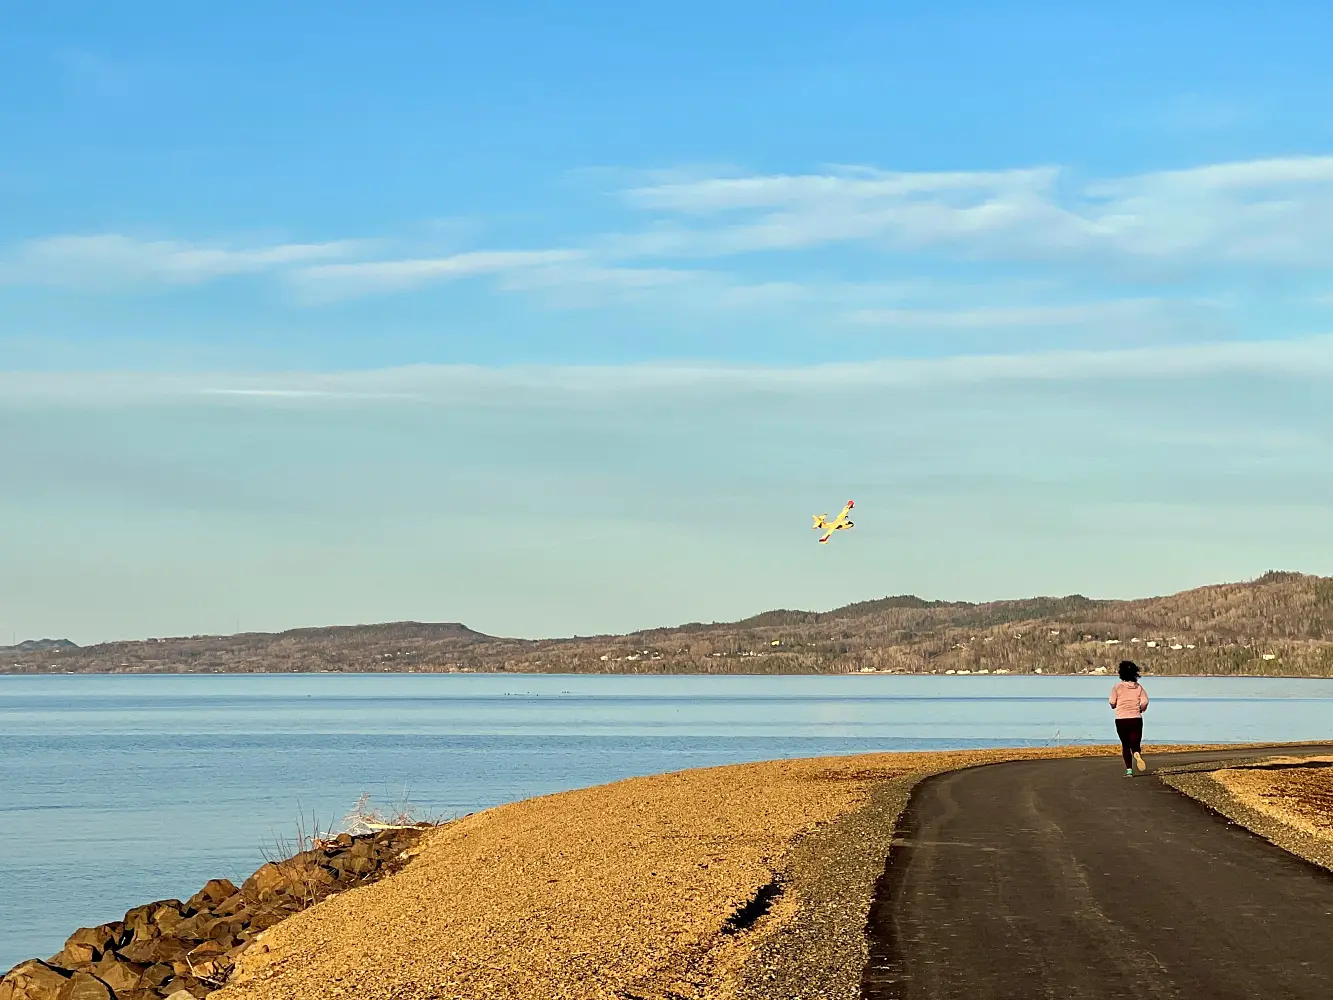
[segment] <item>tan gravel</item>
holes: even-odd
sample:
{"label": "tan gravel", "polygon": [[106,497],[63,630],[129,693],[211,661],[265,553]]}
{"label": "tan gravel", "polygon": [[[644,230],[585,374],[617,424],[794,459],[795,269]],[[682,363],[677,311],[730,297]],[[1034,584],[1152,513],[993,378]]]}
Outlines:
{"label": "tan gravel", "polygon": [[[266,931],[215,1000],[381,1000],[506,998],[654,1000],[800,994],[805,980],[791,934],[819,940],[819,965],[847,986],[864,962],[863,928],[875,877],[882,871],[897,814],[916,780],[940,770],[1005,759],[1109,752],[1108,748],[1059,748],[1050,750],[868,755],[745,764],[640,778],[508,804],[452,822],[423,840],[411,865],[388,880],[337,896]],[[767,884],[783,890],[753,926],[736,932],[727,922]]]}
{"label": "tan gravel", "polygon": [[[1333,842],[1333,757],[1304,758],[1305,766],[1279,769],[1228,769],[1215,772],[1213,777],[1245,805],[1306,833]],[[1315,768],[1307,766],[1311,762],[1323,762],[1331,766]],[[1286,759],[1278,758],[1269,763],[1284,763]]]}

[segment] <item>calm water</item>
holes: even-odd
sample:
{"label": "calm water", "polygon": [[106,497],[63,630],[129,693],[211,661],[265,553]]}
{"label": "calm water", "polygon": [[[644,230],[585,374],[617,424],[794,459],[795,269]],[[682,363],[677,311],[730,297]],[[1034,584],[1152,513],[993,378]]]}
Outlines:
{"label": "calm water", "polygon": [[[128,907],[159,898],[186,898],[211,877],[245,878],[277,838],[293,836],[299,814],[337,822],[364,792],[388,805],[407,795],[425,813],[449,816],[539,794],[676,769],[752,760],[875,751],[1110,741],[1114,732],[1104,700],[1112,680],[1102,678],[849,676],[829,678],[307,675],[158,677],[0,677],[0,972],[24,957],[52,955],[75,927],[119,918]],[[1333,681],[1150,678],[1149,741],[1207,742],[1327,739],[1333,736]]]}

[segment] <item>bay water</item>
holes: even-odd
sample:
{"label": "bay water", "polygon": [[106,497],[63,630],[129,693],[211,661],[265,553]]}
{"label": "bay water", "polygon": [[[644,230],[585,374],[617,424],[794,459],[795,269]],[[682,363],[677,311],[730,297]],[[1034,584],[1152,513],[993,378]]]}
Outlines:
{"label": "bay water", "polygon": [[[855,675],[831,677],[307,674],[303,675],[81,676],[0,676],[0,973],[23,958],[51,956],[75,928],[117,919],[130,907],[161,898],[186,898],[214,876],[240,881],[303,827],[336,827],[364,792],[376,806],[393,807],[405,799],[424,817],[447,818],[522,798],[640,775],[726,763],[832,754],[1115,741],[1106,699],[1113,677]],[[1152,702],[1146,721],[1146,744],[1333,739],[1333,680],[1230,678],[1146,678]]]}

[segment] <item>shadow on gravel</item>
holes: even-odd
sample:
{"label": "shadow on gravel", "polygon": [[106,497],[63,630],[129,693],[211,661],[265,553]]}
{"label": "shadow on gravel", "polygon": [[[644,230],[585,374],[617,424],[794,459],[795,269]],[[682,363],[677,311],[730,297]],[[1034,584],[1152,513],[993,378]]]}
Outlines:
{"label": "shadow on gravel", "polygon": [[737,934],[750,929],[770,908],[773,902],[783,892],[779,882],[775,880],[760,887],[752,898],[734,912],[724,924],[723,931],[728,934]]}

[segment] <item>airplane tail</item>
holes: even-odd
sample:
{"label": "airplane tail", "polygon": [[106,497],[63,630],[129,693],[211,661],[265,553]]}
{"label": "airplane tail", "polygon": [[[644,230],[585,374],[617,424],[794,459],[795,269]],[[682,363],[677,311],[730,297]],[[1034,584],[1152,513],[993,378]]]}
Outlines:
{"label": "airplane tail", "polygon": [[816,515],[813,515],[813,529],[823,529],[828,527],[827,518],[828,518],[828,514],[820,514]]}

